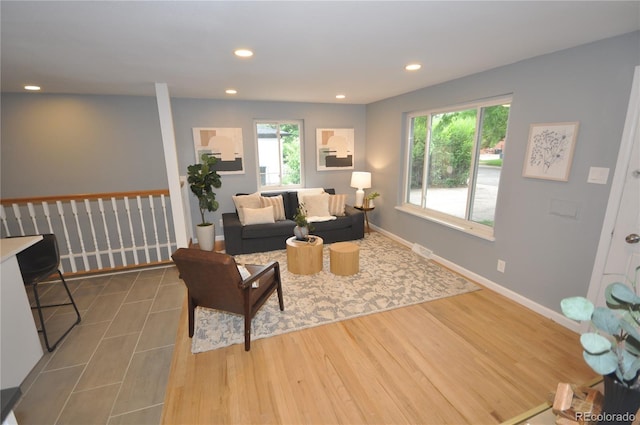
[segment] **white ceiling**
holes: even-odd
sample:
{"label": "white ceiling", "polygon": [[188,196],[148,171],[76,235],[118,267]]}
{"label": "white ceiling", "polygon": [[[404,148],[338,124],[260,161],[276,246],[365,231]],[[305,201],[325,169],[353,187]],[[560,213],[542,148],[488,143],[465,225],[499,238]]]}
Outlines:
{"label": "white ceiling", "polygon": [[[1,22],[1,83],[3,92],[19,92],[28,83],[41,85],[44,93],[154,95],[154,82],[166,82],[173,97],[231,98],[223,92],[227,88],[238,89],[237,99],[321,102],[368,103],[532,57],[640,29],[640,2],[598,1],[495,1],[281,1],[149,1],[141,2],[97,1],[76,2],[48,1],[39,2],[2,0],[0,4]],[[253,58],[243,60],[233,56],[233,49],[245,46],[256,51]],[[421,71],[409,73],[402,68],[412,60],[423,64]],[[339,92],[348,97],[341,101],[334,99]]]}

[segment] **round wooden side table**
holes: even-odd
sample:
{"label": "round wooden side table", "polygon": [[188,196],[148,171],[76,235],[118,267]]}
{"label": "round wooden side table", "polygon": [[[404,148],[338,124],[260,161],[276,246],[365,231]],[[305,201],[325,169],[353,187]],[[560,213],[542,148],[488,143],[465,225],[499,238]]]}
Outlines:
{"label": "round wooden side table", "polygon": [[316,236],[311,236],[316,239],[312,242],[297,240],[294,236],[286,240],[287,260],[287,268],[290,273],[305,275],[314,274],[322,271],[323,265],[323,239]]}
{"label": "round wooden side table", "polygon": [[357,244],[349,242],[340,242],[331,244],[329,249],[330,253],[330,272],[337,275],[346,276],[353,275],[359,273],[359,247]]}

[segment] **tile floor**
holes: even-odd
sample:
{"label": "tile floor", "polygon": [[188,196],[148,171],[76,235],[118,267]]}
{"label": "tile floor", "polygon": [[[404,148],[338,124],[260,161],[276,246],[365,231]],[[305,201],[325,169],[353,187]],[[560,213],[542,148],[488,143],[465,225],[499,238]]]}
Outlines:
{"label": "tile floor", "polygon": [[[180,281],[175,267],[167,267],[67,281],[83,319],[51,354],[47,352],[21,386],[23,396],[14,409],[18,424],[159,424],[178,323],[185,292],[184,284]],[[46,321],[50,334],[61,334],[76,317],[71,306],[47,309]],[[46,284],[47,291],[42,295],[43,303],[62,302],[66,299],[61,282]]]}

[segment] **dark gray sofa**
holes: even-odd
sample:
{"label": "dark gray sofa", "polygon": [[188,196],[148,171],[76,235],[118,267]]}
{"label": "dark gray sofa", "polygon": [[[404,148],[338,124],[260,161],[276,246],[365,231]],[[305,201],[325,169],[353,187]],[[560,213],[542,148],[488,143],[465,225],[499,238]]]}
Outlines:
{"label": "dark gray sofa", "polygon": [[[282,249],[286,249],[286,240],[293,235],[295,224],[293,220],[298,204],[297,191],[284,191],[282,192],[264,192],[261,196],[273,196],[282,195],[284,205],[286,220],[265,224],[257,224],[242,226],[238,216],[237,212],[222,214],[226,253],[232,255],[247,253],[260,252]],[[364,213],[348,205],[345,208],[345,216],[340,216],[335,220],[313,223],[314,230],[310,234],[321,237],[325,243],[330,243],[364,238]],[[325,189],[326,193],[335,194],[335,189]]]}

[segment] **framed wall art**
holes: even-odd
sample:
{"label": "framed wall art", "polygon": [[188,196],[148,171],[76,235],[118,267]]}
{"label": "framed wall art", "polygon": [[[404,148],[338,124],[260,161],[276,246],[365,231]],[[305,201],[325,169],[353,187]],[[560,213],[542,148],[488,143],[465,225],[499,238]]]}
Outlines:
{"label": "framed wall art", "polygon": [[322,171],[342,169],[354,169],[354,128],[332,129],[324,129],[318,128],[316,136],[317,150],[317,170]]}
{"label": "framed wall art", "polygon": [[203,153],[214,156],[218,159],[216,166],[216,171],[220,174],[244,174],[242,128],[193,128],[193,133],[196,161],[200,162],[200,159]]}
{"label": "framed wall art", "polygon": [[579,122],[562,122],[560,123],[547,123],[531,124],[523,172],[524,177],[561,181],[568,181],[575,147]]}

